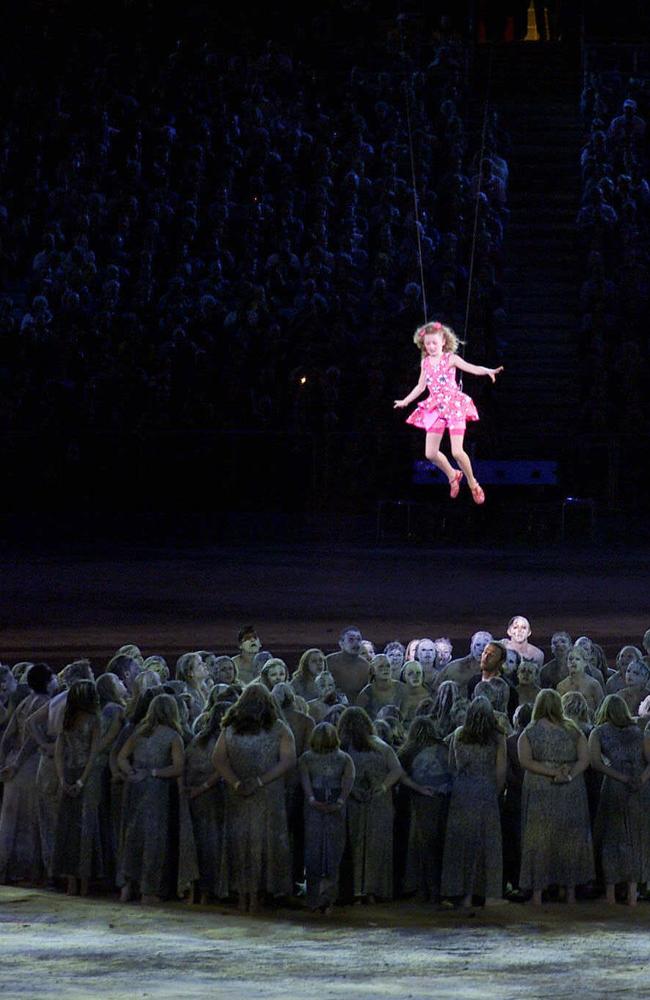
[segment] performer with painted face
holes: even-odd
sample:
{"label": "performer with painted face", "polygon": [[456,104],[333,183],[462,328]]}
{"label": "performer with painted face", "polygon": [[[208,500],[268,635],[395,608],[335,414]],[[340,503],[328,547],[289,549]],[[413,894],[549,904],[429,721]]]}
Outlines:
{"label": "performer with painted face", "polygon": [[351,703],[355,702],[363,687],[367,684],[368,676],[368,662],[361,654],[362,635],[359,629],[353,626],[349,626],[342,631],[339,638],[340,651],[329,654],[326,658],[326,667],[334,677],[337,689],[343,692]]}
{"label": "performer with painted face", "polygon": [[405,648],[403,644],[397,640],[393,640],[386,645],[384,649],[384,654],[388,657],[391,668],[391,677],[395,680],[401,679],[400,675],[405,661]]}
{"label": "performer with painted face", "polygon": [[[455,369],[479,376],[488,376],[493,383],[503,367],[491,368],[470,364],[458,355],[459,340],[451,328],[438,322],[429,322],[417,329],[412,340],[422,355],[419,381],[406,397],[394,401],[394,408],[404,408],[420,396],[426,388],[430,394],[407,419],[407,423],[426,431],[425,454],[427,459],[441,469],[450,482],[450,497],[458,497],[461,480],[465,475],[475,503],[482,504],[485,500],[484,492],[474,475],[470,459],[463,447],[467,421],[477,421],[479,417],[473,400],[457,386]],[[446,430],[450,433],[452,456],[461,468],[455,469],[440,449],[441,440]]]}
{"label": "performer with painted face", "polygon": [[557,691],[561,696],[570,691],[579,691],[585,698],[591,712],[595,713],[603,700],[604,693],[600,684],[587,673],[587,660],[583,648],[575,644],[567,657],[568,675],[558,686]]}
{"label": "performer with painted face", "polygon": [[429,688],[433,688],[436,677],[438,672],[437,667],[437,653],[435,644],[432,639],[425,637],[420,640],[417,645],[414,658],[421,666],[423,677],[423,681]]}
{"label": "performer with painted face", "polygon": [[530,623],[526,617],[518,615],[511,618],[507,628],[507,638],[502,641],[507,648],[515,649],[523,659],[534,661],[540,670],[544,663],[544,654],[541,649],[529,642],[529,638],[532,633]]}
{"label": "performer with painted face", "polygon": [[248,684],[258,676],[259,672],[254,662],[256,655],[260,652],[262,644],[255,628],[251,625],[245,625],[240,630],[238,636],[239,653],[233,659],[239,681],[244,685]]}
{"label": "performer with painted face", "polygon": [[416,661],[407,661],[404,665],[400,678],[405,686],[405,690],[400,707],[405,725],[409,725],[415,716],[418,707],[425,698],[429,697],[430,692],[423,680],[423,673],[421,663]]}

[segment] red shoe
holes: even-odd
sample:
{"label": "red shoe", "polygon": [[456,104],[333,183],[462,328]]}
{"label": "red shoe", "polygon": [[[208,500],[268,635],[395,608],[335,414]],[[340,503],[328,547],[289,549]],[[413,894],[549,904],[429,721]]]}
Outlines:
{"label": "red shoe", "polygon": [[459,494],[460,484],[462,480],[463,476],[463,472],[460,470],[456,470],[454,477],[450,481],[450,497],[453,499],[457,498]]}
{"label": "red shoe", "polygon": [[482,505],[485,501],[485,495],[483,490],[480,484],[476,483],[475,486],[470,488],[473,500],[478,505]]}

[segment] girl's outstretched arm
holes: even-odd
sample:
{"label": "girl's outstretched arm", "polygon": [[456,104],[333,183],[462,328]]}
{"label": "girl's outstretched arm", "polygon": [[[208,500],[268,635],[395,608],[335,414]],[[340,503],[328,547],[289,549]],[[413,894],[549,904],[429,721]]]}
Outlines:
{"label": "girl's outstretched arm", "polygon": [[417,384],[411,392],[405,397],[403,399],[394,401],[394,408],[403,408],[407,406],[417,398],[426,389],[426,378],[424,370],[424,359],[422,360],[420,376]]}
{"label": "girl's outstretched arm", "polygon": [[463,371],[474,375],[490,377],[491,381],[495,382],[496,376],[504,370],[502,365],[496,368],[490,368],[483,366],[474,365],[466,361],[458,355],[454,354],[452,360],[455,367]]}

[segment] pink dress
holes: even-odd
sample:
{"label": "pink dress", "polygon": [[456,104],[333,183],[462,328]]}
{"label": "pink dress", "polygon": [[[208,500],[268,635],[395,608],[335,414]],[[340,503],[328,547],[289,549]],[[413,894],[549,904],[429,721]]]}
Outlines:
{"label": "pink dress", "polygon": [[408,417],[405,422],[428,432],[441,433],[445,428],[464,429],[466,421],[477,421],[479,417],[473,399],[461,391],[456,383],[455,368],[451,363],[453,355],[445,351],[437,360],[427,355],[424,360],[424,370],[429,394]]}

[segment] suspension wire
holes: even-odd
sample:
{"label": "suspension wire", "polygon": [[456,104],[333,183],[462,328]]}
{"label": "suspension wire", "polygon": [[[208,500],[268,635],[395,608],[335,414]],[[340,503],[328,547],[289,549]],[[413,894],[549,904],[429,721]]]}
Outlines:
{"label": "suspension wire", "polygon": [[[414,148],[412,128],[410,90],[408,76],[404,81],[407,127],[409,147],[415,223],[418,259],[419,264],[424,323],[426,324],[428,317],[423,259],[420,219],[416,177]],[[406,55],[403,22],[401,12],[398,18],[400,30],[401,49],[400,53],[405,60]],[[411,82],[414,77],[411,73]]]}
{"label": "suspension wire", "polygon": [[[466,304],[465,309],[464,333],[467,338],[471,305],[475,265],[478,224],[483,177],[483,166],[489,111],[494,49],[490,47],[482,126],[477,189],[475,201]],[[407,127],[410,159],[417,247],[421,286],[424,322],[428,321],[428,315],[425,284],[419,206],[417,187],[411,109],[410,91],[408,76],[413,80],[414,73],[410,73],[404,80]],[[406,59],[405,37],[401,11],[398,20],[400,28],[401,56]],[[460,384],[462,387],[462,373],[460,373]]]}
{"label": "suspension wire", "polygon": [[[466,340],[468,332],[475,261],[480,200],[482,191],[483,173],[483,165],[489,109],[493,58],[493,49],[491,46],[488,64],[488,74],[486,88],[481,139],[481,145],[479,157],[479,165],[478,182],[476,195],[472,238],[465,314],[464,333]],[[462,386],[462,372],[460,381]]]}

